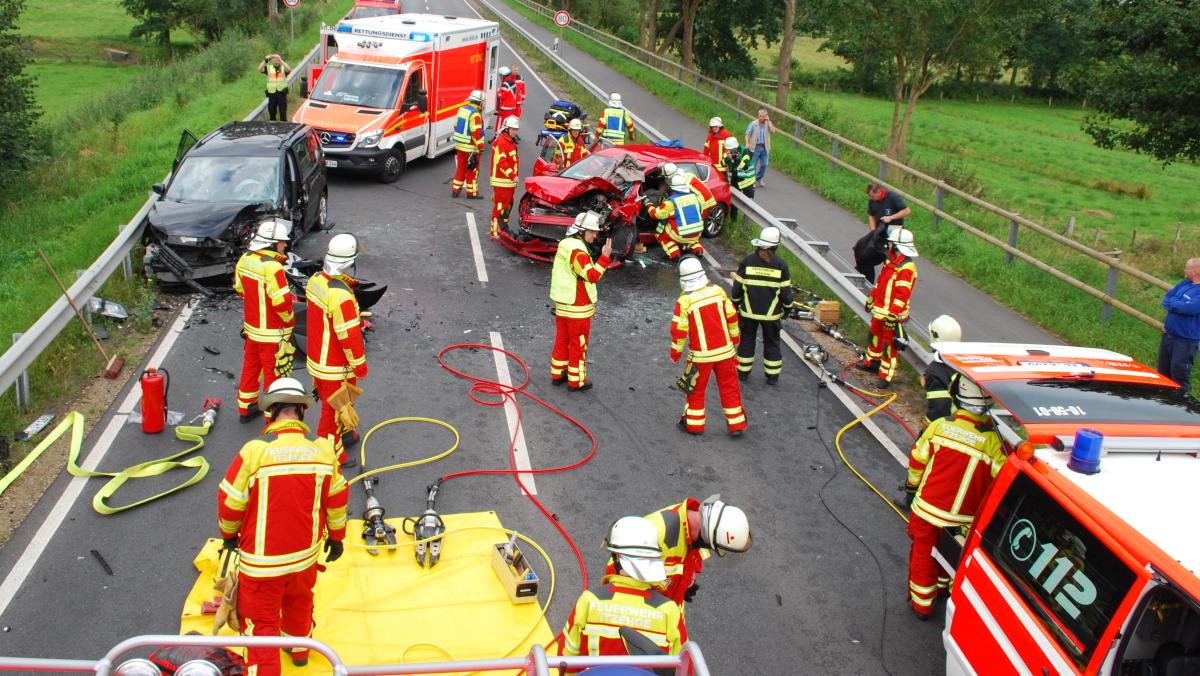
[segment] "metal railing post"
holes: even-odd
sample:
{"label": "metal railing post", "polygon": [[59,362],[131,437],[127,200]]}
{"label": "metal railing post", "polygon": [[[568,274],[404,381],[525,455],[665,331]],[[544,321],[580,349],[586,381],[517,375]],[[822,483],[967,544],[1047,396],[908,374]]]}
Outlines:
{"label": "metal railing post", "polygon": [[[1019,229],[1019,223],[1015,219],[1010,221],[1010,228],[1008,240],[1009,246],[1016,248]],[[1014,254],[1010,252],[1006,252],[1006,256],[1005,261],[1006,265],[1011,264],[1014,259]]]}
{"label": "metal railing post", "polygon": [[[14,384],[16,404],[19,411],[24,412],[28,412],[31,408],[31,401],[29,375],[28,370],[24,370],[17,377]],[[25,332],[17,332],[12,334],[12,340],[15,345]]]}
{"label": "metal railing post", "polygon": [[833,172],[837,170],[837,163],[835,160],[839,157],[840,141],[839,137],[833,136],[831,144],[831,156],[836,159],[830,161],[830,171]]}
{"label": "metal railing post", "polygon": [[[1116,267],[1110,266],[1108,270],[1105,292],[1110,298],[1115,297],[1120,272]],[[1111,303],[1106,302],[1102,305],[1100,317],[1102,322],[1108,322],[1111,317],[1113,308]],[[1119,260],[1121,252],[1117,251],[1112,254],[1114,258]]]}
{"label": "metal railing post", "polygon": [[[944,206],[945,188],[944,183],[939,182],[936,188],[935,195],[935,205],[937,212],[942,212]],[[935,226],[939,225],[942,219],[939,214],[935,212],[934,217],[934,224]]]}

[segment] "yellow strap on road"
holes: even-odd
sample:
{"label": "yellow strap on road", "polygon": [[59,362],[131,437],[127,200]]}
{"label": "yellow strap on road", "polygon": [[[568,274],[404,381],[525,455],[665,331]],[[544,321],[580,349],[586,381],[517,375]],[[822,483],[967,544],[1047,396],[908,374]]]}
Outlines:
{"label": "yellow strap on road", "polygon": [[[0,480],[0,496],[46,450],[69,430],[71,435],[67,469],[72,476],[83,477],[111,477],[93,499],[93,507],[99,514],[110,515],[148,503],[199,482],[205,477],[211,466],[202,455],[180,461],[182,457],[203,448],[211,423],[200,426],[177,426],[175,430],[177,439],[187,442],[195,442],[193,446],[183,451],[160,459],[143,462],[114,473],[99,472],[85,469],[78,464],[78,458],[82,448],[84,433],[84,416],[76,411],[72,411],[17,466]],[[158,476],[176,468],[194,469],[194,474],[186,482],[162,492],[125,506],[111,507],[106,502],[130,479]]]}

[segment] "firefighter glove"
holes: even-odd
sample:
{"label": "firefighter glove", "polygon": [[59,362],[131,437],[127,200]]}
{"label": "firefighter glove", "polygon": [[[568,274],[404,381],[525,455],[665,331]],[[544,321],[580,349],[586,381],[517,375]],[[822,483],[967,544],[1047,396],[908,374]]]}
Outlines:
{"label": "firefighter glove", "polygon": [[326,554],[326,562],[330,563],[335,561],[342,556],[344,549],[343,542],[329,539],[326,539],[324,546],[324,550]]}
{"label": "firefighter glove", "polygon": [[871,296],[872,295],[868,295],[864,302],[864,306],[865,310],[869,313],[873,310],[873,300]]}
{"label": "firefighter glove", "polygon": [[282,378],[291,376],[293,371],[296,349],[292,344],[290,339],[285,339],[279,343],[275,356],[274,372],[277,377]]}
{"label": "firefighter glove", "polygon": [[363,390],[345,380],[341,386],[328,398],[327,402],[336,413],[337,419],[343,430],[352,430],[357,428],[359,421],[358,415],[354,408],[353,403],[361,394]]}
{"label": "firefighter glove", "polygon": [[468,158],[466,162],[466,166],[469,171],[474,171],[478,166],[478,153],[471,153]]}
{"label": "firefighter glove", "polygon": [[911,507],[917,491],[917,487],[909,485],[907,482],[901,486],[905,494],[903,500],[905,507]]}
{"label": "firefighter glove", "polygon": [[684,594],[684,601],[689,603],[693,601],[700,587],[699,583],[693,583]]}
{"label": "firefighter glove", "polygon": [[224,548],[231,551],[237,551],[239,542],[239,537],[235,535],[235,536],[223,538]]}

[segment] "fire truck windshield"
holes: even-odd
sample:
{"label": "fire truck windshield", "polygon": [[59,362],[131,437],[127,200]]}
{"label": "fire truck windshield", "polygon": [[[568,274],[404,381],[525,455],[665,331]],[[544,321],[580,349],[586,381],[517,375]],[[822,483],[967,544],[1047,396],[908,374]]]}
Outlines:
{"label": "fire truck windshield", "polygon": [[327,65],[313,90],[311,99],[316,101],[372,108],[389,109],[395,107],[406,70],[339,62],[335,61]]}

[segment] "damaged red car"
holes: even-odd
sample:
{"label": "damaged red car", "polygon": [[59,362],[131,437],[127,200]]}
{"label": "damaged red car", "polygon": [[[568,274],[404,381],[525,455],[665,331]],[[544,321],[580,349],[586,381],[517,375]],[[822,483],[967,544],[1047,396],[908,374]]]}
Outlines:
{"label": "damaged red car", "polygon": [[731,191],[724,177],[702,153],[690,149],[637,144],[600,149],[576,163],[560,170],[553,164],[553,146],[535,161],[534,175],[524,180],[525,191],[515,209],[509,228],[500,230],[499,242],[513,251],[538,260],[551,260],[558,244],[578,214],[589,209],[602,215],[606,235],[613,238],[615,260],[620,260],[630,255],[638,242],[655,248],[654,235],[659,222],[646,213],[645,204],[659,201],[670,193],[661,170],[664,164],[670,162],[703,180],[717,200],[717,204],[706,212],[704,235],[711,237],[719,234],[730,211]]}

